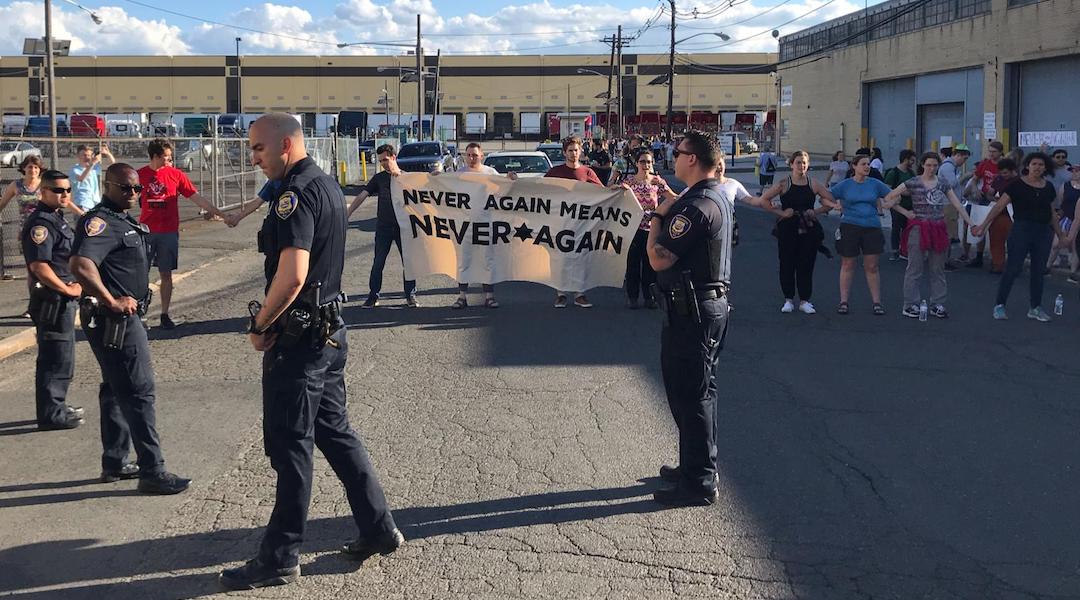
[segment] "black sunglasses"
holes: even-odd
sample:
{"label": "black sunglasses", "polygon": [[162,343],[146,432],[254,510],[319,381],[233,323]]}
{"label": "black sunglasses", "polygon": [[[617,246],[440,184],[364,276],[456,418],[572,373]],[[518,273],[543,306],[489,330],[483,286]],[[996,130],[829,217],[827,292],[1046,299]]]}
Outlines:
{"label": "black sunglasses", "polygon": [[685,150],[681,150],[676,147],[672,150],[672,154],[673,158],[677,158],[681,155],[685,155],[689,156],[695,153]]}
{"label": "black sunglasses", "polygon": [[71,193],[72,189],[71,187],[51,187],[46,189],[48,189],[54,193],[62,195]]}
{"label": "black sunglasses", "polygon": [[113,185],[119,188],[126,193],[140,193],[143,191],[143,187],[141,184],[131,185],[121,184],[114,182],[108,181],[104,182],[109,185]]}

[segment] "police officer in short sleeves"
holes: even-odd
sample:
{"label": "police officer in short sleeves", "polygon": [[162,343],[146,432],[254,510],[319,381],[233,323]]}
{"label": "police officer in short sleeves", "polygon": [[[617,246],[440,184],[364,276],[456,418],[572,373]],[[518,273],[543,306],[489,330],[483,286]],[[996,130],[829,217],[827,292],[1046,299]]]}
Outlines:
{"label": "police officer in short sleeves", "polygon": [[[141,188],[136,170],[127,164],[115,163],[106,170],[102,203],[81,217],[76,227],[75,240],[70,265],[83,290],[80,319],[90,346],[101,369],[103,381],[100,391],[103,482],[139,477],[138,491],[149,494],[177,494],[187,489],[191,481],[165,470],[156,424],[154,378],[146,331],[139,318],[149,301],[148,262],[145,241],[147,229],[126,212],[136,204]],[[126,457],[132,444],[137,456],[137,465],[127,463]]]}
{"label": "police officer in short sleeves", "polygon": [[252,302],[249,332],[253,348],[263,352],[263,398],[264,448],[277,475],[275,505],[257,556],[239,567],[223,570],[219,579],[227,589],[245,589],[296,582],[300,574],[299,554],[304,535],[312,488],[313,446],[319,447],[343,485],[361,537],[344,548],[345,553],[361,559],[395,551],[403,541],[367,453],[357,433],[350,426],[346,409],[344,372],[347,354],[346,330],[340,316],[341,278],[343,272],[346,225],[344,198],[339,185],[307,156],[300,124],[288,114],[275,113],[262,116],[249,130],[252,160],[271,180],[282,180],[281,194],[270,206],[259,235],[259,248],[265,255],[266,296],[262,304]]}
{"label": "police officer in short sleeves", "polygon": [[40,430],[74,429],[83,423],[83,408],[66,405],[66,397],[74,372],[74,319],[77,299],[81,294],[81,286],[75,282],[68,265],[74,235],[64,219],[63,208],[71,206],[71,182],[64,172],[49,170],[41,174],[41,198],[34,212],[27,217],[20,239],[28,271],[36,282],[31,293],[31,316],[34,321],[38,352],[35,375],[35,396],[37,425]]}
{"label": "police officer in short sleeves", "polygon": [[687,133],[674,152],[676,176],[690,187],[678,198],[663,202],[653,214],[647,248],[651,266],[657,271],[658,297],[666,312],[661,341],[661,369],[669,406],[679,433],[679,465],[660,467],[661,479],[673,485],[654,492],[656,502],[670,506],[710,505],[718,500],[715,439],[717,394],[716,369],[727,328],[729,309],[726,296],[729,285],[733,214],[733,199],[726,196],[715,176],[723,155],[714,136],[694,131]]}

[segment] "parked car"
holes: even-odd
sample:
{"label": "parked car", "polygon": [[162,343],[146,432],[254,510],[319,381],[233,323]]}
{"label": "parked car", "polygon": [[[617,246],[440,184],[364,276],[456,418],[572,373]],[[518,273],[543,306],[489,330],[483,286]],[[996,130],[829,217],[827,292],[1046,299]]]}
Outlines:
{"label": "parked car", "polygon": [[543,177],[552,166],[551,162],[546,153],[541,151],[497,151],[485,156],[484,164],[493,168],[501,174],[505,174],[512,171],[522,178]]}
{"label": "parked car", "polygon": [[0,142],[0,166],[17,167],[26,157],[34,155],[41,157],[41,151],[28,142],[16,142],[11,141],[7,142]]}
{"label": "parked car", "polygon": [[361,140],[358,145],[358,150],[360,153],[364,153],[367,162],[373,164],[377,162],[377,158],[374,151],[375,149],[375,139]]}
{"label": "parked car", "polygon": [[536,150],[545,153],[554,167],[565,163],[565,156],[564,156],[561,143],[542,143],[537,146]]}
{"label": "parked car", "polygon": [[454,161],[444,143],[440,141],[434,142],[425,141],[405,144],[400,148],[397,157],[397,164],[402,171],[413,172],[450,171],[454,170]]}

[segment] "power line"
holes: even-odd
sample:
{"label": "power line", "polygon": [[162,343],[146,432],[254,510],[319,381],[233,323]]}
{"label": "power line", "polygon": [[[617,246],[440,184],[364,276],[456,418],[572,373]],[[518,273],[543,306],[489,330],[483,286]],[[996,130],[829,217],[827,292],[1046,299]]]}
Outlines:
{"label": "power line", "polygon": [[228,28],[271,36],[318,45],[337,46],[336,42],[332,42],[308,38],[273,32],[269,32],[247,27],[224,23],[175,11],[168,9],[155,6],[135,0],[124,0],[125,2],[180,17],[196,21]]}
{"label": "power line", "polygon": [[[810,51],[803,55],[791,59],[783,60],[778,59],[777,71],[792,68],[824,59],[827,54],[798,65],[778,66],[782,63],[789,63],[821,53],[846,43],[863,35],[867,35],[873,30],[885,25],[889,24],[929,3],[932,0],[917,0],[887,18],[875,23],[868,25],[861,30],[841,39],[814,50]],[[868,20],[870,16],[864,9],[863,19]]]}
{"label": "power line", "polygon": [[[792,19],[780,24],[739,39],[733,39],[727,42],[710,46],[697,48],[699,50],[706,50],[720,48],[730,46],[765,34],[769,34],[775,29],[787,25],[804,18],[826,7],[837,0],[827,0],[822,4]],[[656,46],[666,46],[666,44],[654,44],[650,45],[645,45],[645,47]],[[920,0],[916,3],[921,5],[929,0]]]}
{"label": "power line", "polygon": [[482,33],[471,33],[423,34],[423,38],[454,37],[503,37],[512,36],[539,37],[553,35],[582,34],[592,34],[606,32],[615,32],[617,28],[592,28],[588,29],[565,31],[533,32]]}
{"label": "power line", "polygon": [[684,28],[698,30],[711,30],[724,27],[729,27],[742,24],[763,16],[791,2],[793,0],[782,0],[782,1],[774,5],[763,11],[741,20],[727,23],[698,27],[684,24],[679,26]]}

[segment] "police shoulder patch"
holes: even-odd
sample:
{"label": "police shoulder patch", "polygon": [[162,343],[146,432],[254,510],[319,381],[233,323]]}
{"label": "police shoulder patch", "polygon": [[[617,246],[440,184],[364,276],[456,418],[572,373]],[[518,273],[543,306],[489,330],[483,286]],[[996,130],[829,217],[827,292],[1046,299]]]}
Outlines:
{"label": "police shoulder patch", "polygon": [[104,219],[94,216],[87,220],[84,226],[86,235],[91,237],[99,235],[106,229],[107,225]]}
{"label": "police shoulder patch", "polygon": [[678,239],[690,231],[692,224],[688,218],[681,214],[674,216],[669,225],[669,236],[673,239]]}
{"label": "police shoulder patch", "polygon": [[292,191],[287,191],[280,195],[275,206],[275,211],[278,217],[283,220],[288,219],[295,210],[299,201],[297,194]]}
{"label": "police shoulder patch", "polygon": [[48,237],[48,229],[44,226],[38,225],[31,228],[30,233],[30,237],[34,244],[41,245]]}

